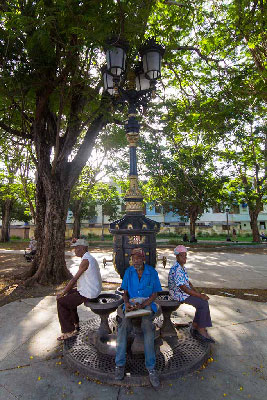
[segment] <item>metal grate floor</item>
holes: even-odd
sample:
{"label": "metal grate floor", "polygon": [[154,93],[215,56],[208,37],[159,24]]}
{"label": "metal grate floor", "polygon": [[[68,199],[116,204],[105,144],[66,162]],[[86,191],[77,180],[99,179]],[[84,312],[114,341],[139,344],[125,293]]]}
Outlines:
{"label": "metal grate floor", "polygon": [[[114,381],[115,360],[113,356],[101,353],[97,349],[94,344],[93,337],[99,326],[100,322],[100,317],[94,317],[88,321],[81,323],[79,335],[65,341],[64,346],[64,358],[68,366],[72,369],[77,370],[89,378],[97,379],[104,383],[120,385],[140,386],[149,385],[149,383],[143,355],[135,356],[127,354],[126,370],[126,376],[124,380],[119,382]],[[161,339],[160,350],[156,357],[156,368],[160,376],[160,380],[170,380],[186,374],[199,368],[207,359],[210,353],[210,345],[199,341],[192,337],[188,327],[181,327],[178,332],[178,340],[172,337]],[[115,318],[110,318],[109,323],[112,331],[116,333],[117,323]],[[155,320],[156,325],[160,327],[162,320],[160,317]],[[175,323],[175,318],[171,320]]]}

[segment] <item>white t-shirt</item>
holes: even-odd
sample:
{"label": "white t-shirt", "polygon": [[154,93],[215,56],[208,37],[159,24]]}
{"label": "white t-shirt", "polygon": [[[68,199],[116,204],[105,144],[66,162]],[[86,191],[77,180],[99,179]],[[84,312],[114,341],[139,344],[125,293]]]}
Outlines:
{"label": "white t-shirt", "polygon": [[83,296],[87,298],[94,298],[98,297],[101,292],[102,288],[102,280],[98,263],[96,259],[88,252],[83,255],[82,260],[89,260],[89,266],[85,272],[81,275],[77,281],[77,289],[79,293]]}

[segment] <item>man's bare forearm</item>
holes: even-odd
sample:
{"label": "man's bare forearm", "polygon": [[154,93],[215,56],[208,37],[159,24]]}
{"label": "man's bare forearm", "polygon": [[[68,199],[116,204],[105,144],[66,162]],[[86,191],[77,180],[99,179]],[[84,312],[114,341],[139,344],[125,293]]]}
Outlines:
{"label": "man's bare forearm", "polygon": [[151,305],[152,302],[156,299],[158,294],[157,293],[157,292],[153,293],[152,294],[152,295],[142,303],[142,307],[148,306]]}
{"label": "man's bare forearm", "polygon": [[124,291],[123,296],[123,298],[125,305],[129,303],[129,296],[127,291]]}

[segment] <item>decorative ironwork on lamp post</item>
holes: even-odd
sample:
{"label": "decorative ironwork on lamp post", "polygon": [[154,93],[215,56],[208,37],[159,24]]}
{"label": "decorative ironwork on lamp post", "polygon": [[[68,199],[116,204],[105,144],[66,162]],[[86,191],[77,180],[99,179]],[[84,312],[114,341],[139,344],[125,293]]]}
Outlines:
{"label": "decorative ironwork on lamp post", "polygon": [[114,261],[115,267],[122,277],[129,263],[131,249],[135,247],[141,247],[145,250],[146,260],[149,264],[155,266],[156,260],[156,242],[155,235],[159,230],[159,223],[146,218],[144,214],[143,196],[139,188],[138,179],[136,149],[139,136],[140,126],[137,119],[138,111],[141,107],[146,107],[155,93],[156,85],[156,80],[160,78],[161,74],[161,62],[165,49],[152,38],[146,41],[140,50],[140,56],[141,60],[138,64],[134,65],[126,71],[126,65],[127,59],[126,55],[128,46],[125,42],[115,41],[109,43],[109,47],[106,52],[107,64],[103,74],[105,90],[118,102],[128,104],[128,119],[125,125],[127,140],[129,145],[130,163],[129,179],[130,183],[129,188],[125,196],[126,208],[126,215],[121,219],[110,224],[110,231],[114,236]]}

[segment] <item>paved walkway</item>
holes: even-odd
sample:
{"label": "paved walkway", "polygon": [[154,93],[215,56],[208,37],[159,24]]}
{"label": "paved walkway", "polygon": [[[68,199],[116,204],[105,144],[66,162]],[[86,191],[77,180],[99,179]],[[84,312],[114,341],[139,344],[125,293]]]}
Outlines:
{"label": "paved walkway", "polygon": [[[62,346],[57,343],[56,338],[59,333],[59,326],[57,321],[55,297],[49,296],[42,298],[33,298],[11,303],[0,308],[0,400],[120,400],[130,399],[137,400],[154,400],[156,395],[158,400],[175,399],[200,400],[218,400],[222,399],[237,400],[266,400],[267,362],[267,304],[215,296],[211,296],[210,303],[214,325],[210,333],[216,338],[217,344],[212,346],[212,361],[206,368],[170,382],[164,382],[161,388],[157,393],[150,387],[137,388],[119,388],[115,386],[110,386],[88,380],[76,373],[70,372],[65,365],[62,355]],[[192,319],[193,309],[187,305],[182,305],[178,311],[182,322],[187,322]],[[80,319],[88,319],[90,312],[82,305],[79,309]]]}
{"label": "paved walkway", "polygon": [[[69,371],[65,365],[62,355],[62,346],[57,343],[56,338],[60,332],[57,318],[55,297],[49,296],[42,298],[34,298],[13,302],[0,308],[0,400],[106,400],[123,400],[127,399],[142,400],[155,400],[155,391],[150,387],[130,389],[104,385],[99,382],[94,382]],[[265,400],[267,391],[266,387],[267,375],[267,304],[217,296],[210,296],[211,311],[214,325],[210,332],[216,339],[216,344],[212,346],[212,361],[206,368],[171,382],[165,382],[157,395],[157,400],[165,400],[166,398],[194,400],[218,400],[222,399],[233,400]],[[222,252],[189,252],[187,267],[192,281],[200,286],[235,288],[267,288],[267,269],[266,256],[259,254],[241,254]],[[121,282],[111,263],[104,269],[103,258],[111,259],[111,252],[100,251],[91,253],[98,259],[104,281]],[[166,286],[168,271],[174,261],[174,257],[169,250],[159,250],[159,259],[164,255],[169,259],[165,270],[159,262],[157,269],[162,283]],[[183,304],[177,311],[182,323],[192,320],[193,308]],[[74,273],[81,259],[72,256],[72,252],[66,252],[68,265]],[[91,312],[82,305],[78,311],[82,320],[87,320]]]}
{"label": "paved walkway", "polygon": [[[190,278],[195,285],[205,287],[243,288],[245,289],[254,288],[265,289],[267,280],[267,256],[262,254],[254,254],[240,253],[240,254],[225,252],[188,252],[188,261],[186,265]],[[112,252],[92,252],[91,254],[96,257],[100,265],[102,278],[104,282],[112,282],[120,284],[121,280],[119,276],[114,269],[112,263],[108,263],[104,269],[103,264],[103,258],[112,260]],[[175,257],[170,251],[163,249],[158,250],[159,260],[164,256],[168,257],[166,268],[163,268],[162,261],[158,261],[157,269],[162,285],[167,286],[168,275],[170,267],[175,263]],[[73,273],[76,271],[80,262],[80,258],[75,257],[67,259],[67,263]]]}
{"label": "paved walkway", "polygon": [[[188,251],[188,260],[186,265],[190,278],[195,285],[204,287],[229,288],[237,288],[248,289],[252,288],[265,289],[267,285],[267,258],[266,254],[256,254],[246,253],[241,250],[240,253],[222,252],[197,252]],[[92,251],[91,254],[98,260],[100,267],[103,281],[120,284],[121,280],[118,274],[114,269],[112,262],[108,263],[104,269],[103,259],[112,260],[112,252],[103,249],[98,251]],[[175,257],[169,249],[158,249],[158,257],[160,261],[164,255],[168,258],[166,268],[163,268],[162,261],[158,262],[157,269],[162,285],[167,286],[168,275],[170,267],[175,263]],[[71,251],[65,251],[67,264],[73,274],[76,272],[80,263],[80,258],[75,257]],[[0,250],[0,253],[25,254],[23,250]]]}

